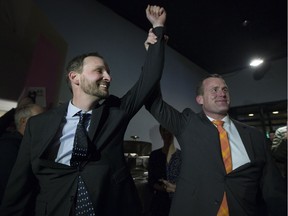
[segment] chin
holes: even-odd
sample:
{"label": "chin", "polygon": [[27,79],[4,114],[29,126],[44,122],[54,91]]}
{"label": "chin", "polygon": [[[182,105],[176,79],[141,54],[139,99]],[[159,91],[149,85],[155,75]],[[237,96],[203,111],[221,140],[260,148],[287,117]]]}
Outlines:
{"label": "chin", "polygon": [[223,109],[219,111],[220,114],[225,115],[227,114],[229,109],[227,108],[228,109]]}
{"label": "chin", "polygon": [[109,97],[109,93],[108,92],[102,95],[103,100],[104,99],[105,99]]}
{"label": "chin", "polygon": [[109,93],[107,92],[100,92],[102,93],[99,92],[96,94],[97,93],[93,94],[93,95],[98,98],[101,99],[105,99],[109,97]]}

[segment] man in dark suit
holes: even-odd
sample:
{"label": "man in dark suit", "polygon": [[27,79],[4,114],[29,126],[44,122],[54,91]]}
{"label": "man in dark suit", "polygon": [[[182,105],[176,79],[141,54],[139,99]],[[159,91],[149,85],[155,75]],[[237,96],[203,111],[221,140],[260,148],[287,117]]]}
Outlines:
{"label": "man in dark suit", "polygon": [[[221,215],[240,216],[262,216],[267,214],[272,215],[286,215],[286,199],[285,184],[271,158],[270,152],[266,143],[264,134],[256,129],[247,125],[241,123],[230,118],[228,114],[230,99],[228,88],[223,78],[218,75],[212,75],[203,80],[197,89],[196,101],[202,106],[202,112],[197,114],[188,108],[181,113],[163,101],[161,94],[160,87],[156,89],[154,93],[146,107],[159,122],[162,125],[174,134],[178,141],[182,151],[182,161],[181,170],[171,208],[170,216],[189,216],[193,215],[202,216],[213,216],[220,215],[219,211],[220,207],[226,203],[226,213]],[[224,121],[224,128],[228,134],[232,159],[232,171],[227,172],[222,159],[219,134],[217,128],[212,122],[214,120],[220,120]]]}
{"label": "man in dark suit", "polygon": [[[78,56],[71,61],[67,68],[67,77],[74,96],[71,101],[36,117],[31,118],[28,123],[18,157],[8,183],[5,193],[1,210],[1,215],[40,215],[63,216],[74,215],[77,192],[77,184],[79,176],[83,180],[94,209],[93,215],[102,216],[136,216],[140,214],[140,204],[136,189],[125,160],[123,150],[123,137],[129,122],[151,94],[161,77],[164,58],[164,24],[166,20],[166,14],[165,9],[157,6],[148,6],[146,10],[147,17],[153,26],[153,31],[157,37],[157,42],[149,47],[146,59],[139,79],[133,87],[121,98],[109,94],[109,87],[111,79],[108,66],[102,57],[95,53]],[[79,112],[91,113],[91,118],[88,123],[89,153],[85,160],[76,167],[69,165],[72,153],[74,136]],[[33,213],[26,213],[32,209]],[[35,207],[31,207],[31,202]]]}
{"label": "man in dark suit", "polygon": [[30,117],[37,115],[44,112],[44,108],[36,104],[27,104],[19,106],[14,112],[15,112],[13,120],[15,124],[16,130],[8,131],[4,132],[0,137],[0,168],[1,172],[0,179],[0,205],[2,199],[7,182],[12,169],[17,157],[18,152],[24,133],[27,122]]}
{"label": "man in dark suit", "polygon": [[31,96],[23,96],[25,97],[20,97],[18,101],[17,106],[16,108],[12,108],[0,117],[0,135],[8,131],[16,130],[15,126],[14,117],[16,109],[20,108],[27,105],[28,104],[35,104],[35,99],[30,97]]}

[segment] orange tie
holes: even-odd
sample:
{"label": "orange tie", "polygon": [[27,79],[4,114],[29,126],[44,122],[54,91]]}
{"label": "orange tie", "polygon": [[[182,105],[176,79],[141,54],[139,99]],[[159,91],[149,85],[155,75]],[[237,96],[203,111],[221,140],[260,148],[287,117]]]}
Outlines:
{"label": "orange tie", "polygon": [[[232,162],[231,155],[230,146],[227,133],[223,127],[224,121],[217,120],[213,120],[213,123],[216,125],[219,132],[220,141],[221,147],[222,158],[225,166],[226,172],[226,173],[230,173],[232,170]],[[226,195],[226,192],[224,192],[224,196],[220,207],[218,211],[217,216],[229,216],[229,212]]]}

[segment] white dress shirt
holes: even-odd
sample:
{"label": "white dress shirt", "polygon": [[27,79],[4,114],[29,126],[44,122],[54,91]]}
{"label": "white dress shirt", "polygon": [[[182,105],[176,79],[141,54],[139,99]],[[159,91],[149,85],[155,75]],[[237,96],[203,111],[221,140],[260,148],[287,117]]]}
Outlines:
{"label": "white dress shirt", "polygon": [[[79,115],[75,115],[82,110],[73,105],[71,101],[70,100],[67,111],[67,115],[65,116],[66,122],[62,130],[62,134],[60,137],[60,144],[59,148],[55,162],[65,164],[70,166],[70,161],[72,154],[74,139],[75,134],[77,125],[79,121]],[[88,130],[90,123],[90,118],[86,129]],[[92,111],[90,111],[86,113],[92,113]]]}
{"label": "white dress shirt", "polygon": [[[221,119],[224,123],[223,127],[226,131],[227,132],[230,145],[232,161],[232,170],[233,170],[245,164],[250,162],[247,152],[240,136],[234,124],[230,119],[228,115]],[[211,122],[212,121],[215,120],[214,119],[207,116]]]}

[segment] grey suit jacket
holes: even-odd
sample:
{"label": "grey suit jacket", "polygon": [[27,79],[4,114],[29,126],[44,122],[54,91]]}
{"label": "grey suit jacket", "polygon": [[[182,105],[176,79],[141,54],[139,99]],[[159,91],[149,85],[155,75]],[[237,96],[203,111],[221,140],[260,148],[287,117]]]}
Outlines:
{"label": "grey suit jacket", "polygon": [[[130,215],[134,216],[140,214],[139,200],[134,183],[126,164],[123,151],[123,140],[126,129],[130,120],[142,106],[151,93],[161,77],[163,66],[165,44],[163,38],[164,31],[163,27],[158,27],[153,30],[159,40],[156,44],[149,47],[146,60],[140,77],[136,84],[121,98],[109,96],[103,104],[93,110],[88,134],[91,142],[90,146],[91,154],[89,158],[79,169],[54,162],[58,147],[52,145],[59,136],[59,128],[64,121],[68,104],[64,104],[57,108],[31,118],[28,123],[18,157],[7,186],[1,209],[1,215],[33,215],[35,209],[35,215],[68,216],[73,205],[77,187],[77,176],[81,175],[86,185],[97,216],[116,215],[126,216]],[[33,213],[27,213],[31,208]]]}
{"label": "grey suit jacket", "polygon": [[172,216],[184,216],[188,215],[215,216],[221,203],[224,191],[226,192],[230,215],[233,216],[248,216],[264,215],[268,212],[272,215],[286,215],[286,201],[285,184],[273,162],[265,140],[264,134],[252,127],[233,120],[242,140],[251,162],[239,167],[227,175],[221,156],[220,141],[219,141],[217,128],[213,125],[203,112],[196,114],[192,110],[187,108],[181,113],[163,101],[159,87],[158,87],[153,96],[145,106],[160,123],[174,134],[178,141],[182,151],[182,162],[180,175],[177,185],[176,192],[173,199],[170,214]]}

